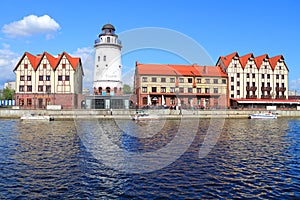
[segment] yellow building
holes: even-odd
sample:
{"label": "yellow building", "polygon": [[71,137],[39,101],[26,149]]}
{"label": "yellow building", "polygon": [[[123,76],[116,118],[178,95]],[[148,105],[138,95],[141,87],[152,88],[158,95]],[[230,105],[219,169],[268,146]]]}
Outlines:
{"label": "yellow building", "polygon": [[186,65],[158,64],[141,64],[136,62],[134,85],[135,93],[137,96],[137,106],[141,107],[152,106],[156,107],[165,106],[169,107],[172,106],[179,106],[183,108],[224,108],[228,106],[227,89],[227,74],[218,66],[212,66]]}

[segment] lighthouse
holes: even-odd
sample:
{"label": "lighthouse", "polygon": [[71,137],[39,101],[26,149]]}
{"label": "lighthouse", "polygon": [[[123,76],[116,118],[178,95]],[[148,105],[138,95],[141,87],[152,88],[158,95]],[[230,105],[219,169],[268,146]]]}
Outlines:
{"label": "lighthouse", "polygon": [[94,95],[109,96],[122,95],[122,75],[121,52],[122,47],[121,42],[118,38],[118,35],[115,34],[115,27],[110,24],[105,24],[102,28],[102,33],[100,33],[95,41],[94,45],[95,51],[94,77],[93,86],[93,91]]}

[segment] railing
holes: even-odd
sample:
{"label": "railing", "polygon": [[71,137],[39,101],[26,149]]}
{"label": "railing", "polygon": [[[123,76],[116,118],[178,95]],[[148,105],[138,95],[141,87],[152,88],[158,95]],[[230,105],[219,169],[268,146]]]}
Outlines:
{"label": "railing", "polygon": [[284,87],[276,87],[276,91],[279,92],[285,92],[286,90],[286,88]]}
{"label": "railing", "polygon": [[255,86],[246,86],[246,90],[249,91],[256,91],[257,89],[257,87]]}
{"label": "railing", "polygon": [[271,91],[272,89],[272,87],[261,87],[261,91]]}
{"label": "railing", "polygon": [[286,99],[286,95],[276,95],[276,99]]}
{"label": "railing", "polygon": [[273,97],[270,95],[261,95],[261,98],[264,99],[271,99]]}

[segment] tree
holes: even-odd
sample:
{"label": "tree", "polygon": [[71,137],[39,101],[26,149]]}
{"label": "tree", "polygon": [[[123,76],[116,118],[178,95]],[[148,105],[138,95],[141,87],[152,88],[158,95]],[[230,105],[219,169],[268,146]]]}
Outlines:
{"label": "tree", "polygon": [[14,96],[14,92],[16,92],[12,89],[10,89],[7,87],[3,90],[3,94],[2,99],[5,100],[12,100]]}
{"label": "tree", "polygon": [[126,84],[124,84],[123,87],[123,94],[132,94],[132,90],[130,86]]}

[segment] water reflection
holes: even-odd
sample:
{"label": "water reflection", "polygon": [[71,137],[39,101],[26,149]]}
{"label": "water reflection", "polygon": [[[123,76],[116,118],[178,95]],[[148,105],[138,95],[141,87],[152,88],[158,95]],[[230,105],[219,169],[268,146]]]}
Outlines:
{"label": "water reflection", "polygon": [[[179,128],[182,124],[177,120],[139,124],[127,120],[113,121],[90,120],[38,123],[39,124],[22,123],[17,120],[0,120],[0,199],[6,199],[131,199],[230,199],[234,198],[271,199],[295,199],[300,196],[300,119],[252,120],[244,119],[226,120],[223,126],[217,123],[211,125],[210,120],[202,119],[195,123],[191,122]],[[164,148],[176,138],[175,131],[182,130],[182,134],[196,129],[197,133],[183,155],[173,162],[160,169],[150,173],[132,174],[124,173],[117,170],[98,159],[91,153],[93,149],[98,151],[108,147],[98,141],[104,136],[95,134],[100,127],[104,130],[103,134],[124,152],[124,159],[119,164],[127,168],[130,153],[152,153]],[[199,150],[207,137],[207,130],[211,127],[216,130],[223,128],[216,144],[204,158],[199,158]],[[109,151],[107,157],[113,155],[114,151]],[[184,139],[175,144],[185,143]],[[152,162],[160,162],[153,157]],[[137,165],[142,162],[135,160]],[[171,151],[166,155],[172,155]]]}

